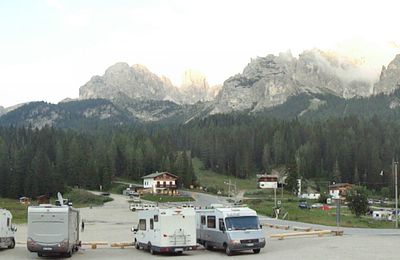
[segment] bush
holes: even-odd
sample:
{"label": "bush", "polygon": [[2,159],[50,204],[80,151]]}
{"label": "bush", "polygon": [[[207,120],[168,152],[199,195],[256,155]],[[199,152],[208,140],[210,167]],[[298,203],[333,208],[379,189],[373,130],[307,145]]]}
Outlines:
{"label": "bush", "polygon": [[351,212],[357,216],[355,217],[360,217],[361,215],[365,215],[368,211],[368,204],[367,193],[366,188],[359,186],[354,186],[353,188],[349,190],[347,194],[346,199],[348,203],[348,206]]}

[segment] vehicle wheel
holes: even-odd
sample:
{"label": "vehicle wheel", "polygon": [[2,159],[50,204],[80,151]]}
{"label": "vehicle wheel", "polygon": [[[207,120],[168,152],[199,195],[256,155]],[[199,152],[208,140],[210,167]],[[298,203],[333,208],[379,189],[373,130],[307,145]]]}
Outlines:
{"label": "vehicle wheel", "polygon": [[224,246],[225,252],[227,256],[231,256],[232,254],[232,252],[230,248],[229,249],[229,245],[228,247],[225,243]]}
{"label": "vehicle wheel", "polygon": [[69,258],[73,255],[72,254],[70,250],[69,252],[65,253],[64,256],[64,257]]}
{"label": "vehicle wheel", "polygon": [[174,253],[177,255],[182,255],[184,253],[181,251],[179,251]]}
{"label": "vehicle wheel", "polygon": [[260,250],[262,249],[253,249],[254,254],[256,254],[260,253]]}
{"label": "vehicle wheel", "polygon": [[39,252],[37,253],[38,257],[43,257],[43,254]]}
{"label": "vehicle wheel", "polygon": [[208,250],[212,250],[213,249],[212,245],[211,247],[207,241],[204,242],[204,247]]}
{"label": "vehicle wheel", "polygon": [[148,248],[149,252],[153,255],[157,254],[156,253],[153,248],[150,242],[148,244]]}
{"label": "vehicle wheel", "polygon": [[11,244],[7,247],[10,249],[16,248],[15,247],[15,241],[16,240],[12,239]]}
{"label": "vehicle wheel", "polygon": [[138,241],[135,241],[135,247],[138,251],[140,248],[140,246]]}

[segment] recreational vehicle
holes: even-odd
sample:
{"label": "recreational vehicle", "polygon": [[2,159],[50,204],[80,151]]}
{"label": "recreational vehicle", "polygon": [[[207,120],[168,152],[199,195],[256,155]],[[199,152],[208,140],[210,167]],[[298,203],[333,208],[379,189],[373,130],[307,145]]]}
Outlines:
{"label": "recreational vehicle", "polygon": [[155,254],[156,252],[165,253],[175,253],[180,254],[184,251],[196,249],[196,225],[195,212],[193,208],[183,208],[178,207],[162,209],[158,208],[140,211],[138,213],[139,222],[137,228],[132,228],[134,235],[134,242],[136,249],[142,248],[148,250],[151,254]]}
{"label": "recreational vehicle", "polygon": [[265,247],[266,241],[260,225],[258,217],[256,212],[246,207],[230,208],[222,208],[200,209],[196,211],[197,237],[197,242],[202,245],[208,250],[213,248],[224,249],[227,255],[231,255],[235,251],[253,250],[254,253],[259,253],[261,248]]}
{"label": "recreational vehicle", "polygon": [[3,248],[14,248],[15,246],[15,241],[14,234],[16,230],[16,229],[12,224],[12,214],[8,210],[0,208],[0,249]]}
{"label": "recreational vehicle", "polygon": [[59,254],[70,257],[74,251],[77,251],[80,244],[79,237],[79,211],[68,205],[63,205],[63,200],[62,197],[59,201],[59,206],[47,204],[43,204],[38,206],[30,206],[28,209],[28,230],[27,247],[30,252],[37,252],[38,256],[42,256],[48,254]]}

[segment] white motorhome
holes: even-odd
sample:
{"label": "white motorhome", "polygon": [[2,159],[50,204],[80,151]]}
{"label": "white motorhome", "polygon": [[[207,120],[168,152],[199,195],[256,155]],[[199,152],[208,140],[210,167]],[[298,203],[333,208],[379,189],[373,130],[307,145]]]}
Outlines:
{"label": "white motorhome", "polygon": [[195,212],[193,208],[183,208],[177,207],[175,208],[168,208],[164,209],[158,208],[140,211],[138,213],[139,222],[137,228],[132,228],[134,235],[134,241],[136,249],[142,248],[148,250],[153,254],[157,252],[164,253],[175,253],[180,254],[184,251],[193,250],[197,249],[196,236],[196,225]]}
{"label": "white motorhome", "polygon": [[254,253],[259,253],[261,248],[265,246],[266,242],[265,237],[262,231],[257,214],[255,211],[246,207],[230,208],[222,208],[200,209],[196,210],[197,236],[197,242],[202,245],[208,250],[213,248],[224,249],[227,255],[231,255],[235,251],[253,250]]}
{"label": "white motorhome", "polygon": [[0,208],[0,249],[3,248],[14,248],[15,246],[15,240],[14,236],[16,229],[12,224],[12,214],[8,210]]}
{"label": "white motorhome", "polygon": [[79,210],[75,209],[70,206],[61,204],[60,206],[45,204],[37,206],[30,206],[28,209],[28,230],[27,247],[30,252],[37,252],[38,256],[42,256],[48,254],[59,254],[70,257],[74,251],[77,251],[80,245],[79,236]]}

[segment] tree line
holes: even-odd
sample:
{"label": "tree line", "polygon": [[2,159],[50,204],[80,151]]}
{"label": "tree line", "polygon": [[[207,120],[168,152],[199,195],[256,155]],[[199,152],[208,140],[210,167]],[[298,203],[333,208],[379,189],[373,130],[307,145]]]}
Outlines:
{"label": "tree line", "polygon": [[298,178],[362,184],[374,189],[392,186],[391,162],[400,152],[399,134],[400,126],[398,122],[393,122],[376,117],[366,118],[352,116],[314,121],[303,121],[299,119],[285,120],[262,117],[230,114],[232,115],[217,115],[193,121],[183,125],[166,125],[156,124],[99,128],[88,131],[77,131],[45,127],[41,129],[6,127],[0,128],[0,196],[11,197],[24,196],[34,196],[63,190],[67,186],[97,189],[101,185],[108,190],[113,179],[123,177],[140,181],[142,176],[158,171],[168,171],[180,176],[180,185],[201,184],[201,180],[196,180],[191,159],[198,156],[206,168],[225,175],[246,178],[253,176],[257,173],[269,172],[276,167],[284,167],[289,175],[289,183]]}

